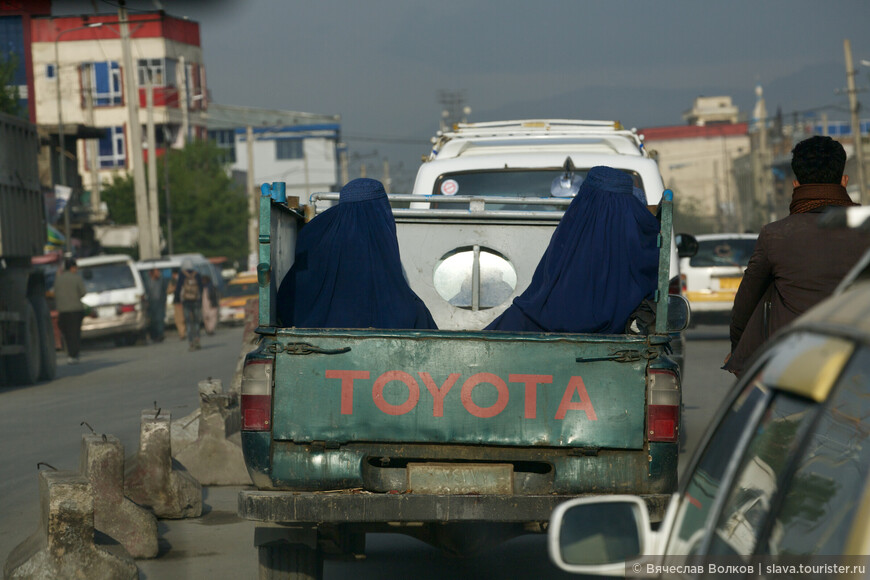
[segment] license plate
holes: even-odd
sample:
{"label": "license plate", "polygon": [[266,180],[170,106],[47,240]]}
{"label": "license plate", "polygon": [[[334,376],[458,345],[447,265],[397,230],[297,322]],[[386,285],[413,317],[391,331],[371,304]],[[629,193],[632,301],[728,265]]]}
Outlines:
{"label": "license plate", "polygon": [[724,278],[719,278],[719,288],[722,290],[732,290],[736,291],[741,283],[742,277],[726,277]]}
{"label": "license plate", "polygon": [[408,485],[408,490],[414,493],[445,494],[511,494],[513,490],[513,466],[509,464],[462,464],[440,463],[409,463],[407,467]]}
{"label": "license plate", "polygon": [[97,314],[99,318],[105,318],[115,316],[116,310],[114,306],[106,306],[97,308]]}

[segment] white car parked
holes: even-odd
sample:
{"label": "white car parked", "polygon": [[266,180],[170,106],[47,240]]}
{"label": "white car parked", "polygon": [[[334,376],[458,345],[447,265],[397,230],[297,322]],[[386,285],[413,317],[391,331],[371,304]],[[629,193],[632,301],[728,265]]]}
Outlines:
{"label": "white car parked", "polygon": [[81,301],[90,308],[90,314],[84,318],[82,325],[82,338],[114,337],[117,344],[134,344],[139,338],[144,336],[148,323],[147,310],[147,299],[142,279],[131,257],[126,255],[106,255],[77,259],[78,272],[82,276],[87,293]]}

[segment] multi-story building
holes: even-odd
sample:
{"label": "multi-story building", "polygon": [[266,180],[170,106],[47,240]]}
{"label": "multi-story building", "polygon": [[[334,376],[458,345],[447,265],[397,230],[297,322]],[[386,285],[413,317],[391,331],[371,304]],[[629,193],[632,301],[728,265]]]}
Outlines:
{"label": "multi-story building", "polygon": [[304,204],[312,192],[336,191],[338,159],[343,149],[340,139],[340,116],[223,105],[211,103],[207,115],[209,137],[227,152],[227,159],[233,172],[248,174],[248,128],[252,129],[251,152],[253,156],[253,181],[255,185],[279,181],[286,182],[288,196],[297,196]]}
{"label": "multi-story building", "polygon": [[31,21],[34,17],[50,15],[51,9],[51,0],[4,0],[0,5],[0,59],[7,60],[12,59],[16,64],[12,80],[13,85],[18,91],[20,114],[27,117],[33,122],[35,118],[35,105],[33,97],[34,91],[31,58]]}
{"label": "multi-story building", "polygon": [[[198,23],[155,12],[129,14],[130,51],[135,72],[134,98],[138,104],[138,119],[131,121],[127,101],[130,97],[125,90],[122,43],[117,15],[102,15],[76,17],[36,17],[31,20],[31,42],[36,124],[44,131],[56,136],[62,127],[64,136],[76,135],[80,127],[96,128],[95,139],[80,139],[74,147],[84,190],[90,190],[96,181],[105,181],[115,173],[130,171],[135,163],[129,144],[130,122],[146,125],[149,86],[153,95],[152,113],[156,129],[156,155],[168,145],[181,146],[189,138],[205,138],[208,97]],[[150,152],[145,149],[146,162]]]}
{"label": "multi-story building", "polygon": [[750,152],[750,140],[747,122],[737,122],[739,111],[731,103],[730,97],[701,97],[695,100],[694,107],[683,115],[691,124],[640,129],[646,148],[655,152],[665,186],[674,190],[679,216],[686,222],[677,226],[694,229],[693,233],[739,231],[745,229],[743,211],[746,201],[734,177],[733,160]]}

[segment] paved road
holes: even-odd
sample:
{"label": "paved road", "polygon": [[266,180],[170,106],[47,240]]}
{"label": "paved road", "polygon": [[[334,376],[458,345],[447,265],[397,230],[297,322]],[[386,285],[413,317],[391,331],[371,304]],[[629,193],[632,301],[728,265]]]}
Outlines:
{"label": "paved road", "polygon": [[[163,344],[123,348],[94,345],[84,352],[84,362],[77,366],[61,365],[56,381],[25,388],[0,388],[0,562],[4,562],[10,550],[35,530],[38,516],[36,462],[44,461],[60,469],[77,469],[83,420],[99,431],[119,436],[129,455],[138,445],[139,413],[155,402],[175,418],[186,416],[198,406],[197,382],[211,375],[229,384],[240,347],[241,329],[221,329],[214,337],[205,337],[203,350],[191,353],[173,335]],[[154,560],[137,562],[142,579],[174,580],[240,578],[256,578],[256,551],[252,546],[253,526],[235,517],[237,488],[206,488],[204,497],[205,515],[197,520],[160,521],[160,555]],[[450,559],[421,542],[398,535],[371,535],[367,540],[367,560],[360,562],[327,562],[325,572],[326,578],[380,579],[413,577],[417,580],[480,578],[578,578],[560,573],[548,561],[544,536],[519,537],[478,558]],[[684,378],[685,426],[689,438],[681,460],[685,462],[709,423],[709,418],[732,383],[729,375],[718,369],[728,347],[726,327],[700,327],[688,333],[686,374]]]}

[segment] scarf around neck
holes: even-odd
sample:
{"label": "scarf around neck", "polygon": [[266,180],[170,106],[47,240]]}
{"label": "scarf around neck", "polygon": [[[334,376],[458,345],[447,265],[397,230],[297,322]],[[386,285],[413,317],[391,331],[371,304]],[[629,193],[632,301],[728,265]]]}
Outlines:
{"label": "scarf around neck", "polygon": [[831,205],[840,206],[849,206],[860,205],[853,202],[846,192],[846,190],[841,184],[806,184],[794,188],[792,201],[789,207],[790,214],[805,213],[820,207]]}

